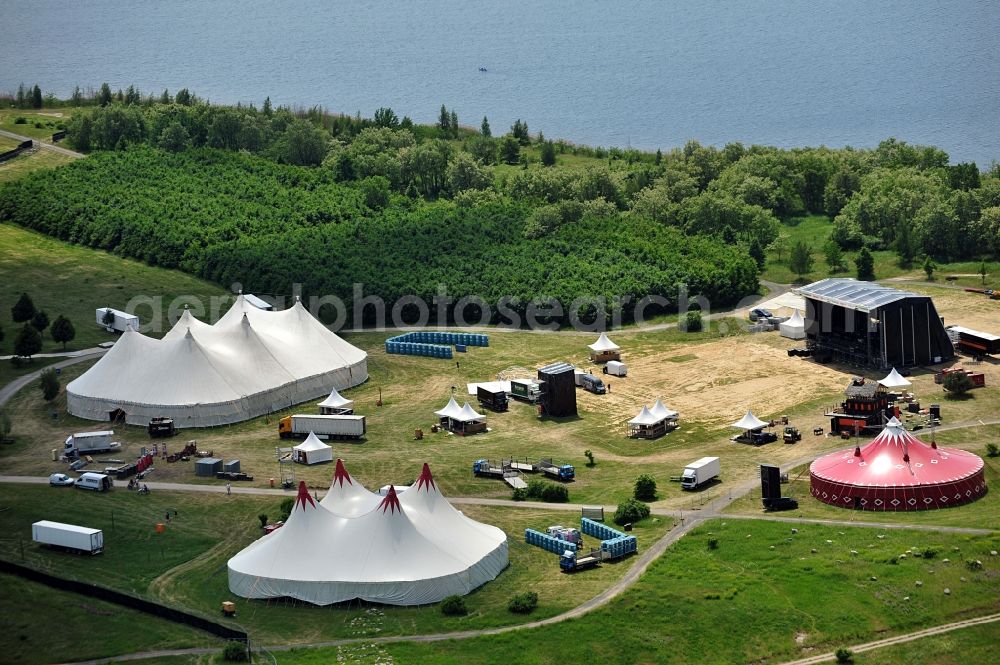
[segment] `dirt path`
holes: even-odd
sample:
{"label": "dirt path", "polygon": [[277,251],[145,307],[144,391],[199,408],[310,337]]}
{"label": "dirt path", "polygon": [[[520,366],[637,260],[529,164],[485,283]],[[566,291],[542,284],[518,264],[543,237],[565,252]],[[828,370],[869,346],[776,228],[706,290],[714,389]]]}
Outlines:
{"label": "dirt path", "polygon": [[85,354],[42,367],[36,371],[17,378],[0,388],[0,406],[3,406],[10,399],[21,389],[33,381],[39,378],[42,372],[47,369],[67,367],[82,362],[92,360],[106,353],[106,349],[95,348],[95,349],[86,350],[91,352]]}
{"label": "dirt path", "polygon": [[[941,634],[968,627],[1000,621],[1000,613],[946,624],[880,640],[849,647],[850,650],[856,654],[894,645],[914,641],[922,638]],[[836,654],[832,652],[806,658],[787,662],[782,665],[816,665],[836,660]]]}

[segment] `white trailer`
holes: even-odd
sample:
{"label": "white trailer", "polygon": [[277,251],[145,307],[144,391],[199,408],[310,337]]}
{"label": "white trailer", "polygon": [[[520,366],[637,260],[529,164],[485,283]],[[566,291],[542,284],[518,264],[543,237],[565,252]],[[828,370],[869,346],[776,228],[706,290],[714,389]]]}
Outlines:
{"label": "white trailer", "polygon": [[93,554],[100,554],[103,550],[103,532],[97,529],[43,520],[32,524],[32,540],[38,543],[64,549]]}
{"label": "white trailer", "polygon": [[107,307],[96,309],[96,323],[110,332],[114,331],[121,332],[128,330],[139,331],[140,324],[138,316],[134,315]]}
{"label": "white trailer", "polygon": [[351,438],[362,438],[366,432],[366,420],[364,415],[325,415],[295,414],[280,419],[278,428],[280,438],[304,438],[311,432],[315,433],[317,437]]}
{"label": "white trailer", "polygon": [[621,377],[625,377],[627,374],[627,369],[626,364],[618,361],[609,361],[603,369],[603,373],[610,375]]}
{"label": "white trailer", "polygon": [[681,481],[681,485],[683,489],[694,489],[718,477],[721,471],[720,457],[704,457],[693,462],[686,466],[682,474]]}
{"label": "white trailer", "polygon": [[113,452],[121,449],[121,444],[112,440],[114,430],[87,432],[71,434],[64,442],[64,454],[68,457],[75,457],[83,454]]}

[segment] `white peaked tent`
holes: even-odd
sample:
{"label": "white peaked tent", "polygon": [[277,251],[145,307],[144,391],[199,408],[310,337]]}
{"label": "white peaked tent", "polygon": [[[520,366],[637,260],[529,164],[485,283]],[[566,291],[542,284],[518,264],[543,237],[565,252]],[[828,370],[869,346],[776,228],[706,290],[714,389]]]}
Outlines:
{"label": "white peaked tent", "polygon": [[475,422],[485,420],[486,416],[475,411],[467,401],[464,405],[452,418],[457,421],[462,422]]}
{"label": "white peaked tent", "polygon": [[507,536],[500,529],[473,521],[454,509],[441,495],[426,465],[415,487],[398,497],[393,488],[369,511],[349,517],[339,515],[314,502],[302,482],[292,513],[284,526],[252,543],[228,561],[230,591],[245,598],[269,598],[290,597],[320,606],[357,599],[393,605],[417,605],[437,602],[449,595],[464,595],[496,577],[508,564]]}
{"label": "white peaked tent", "polygon": [[336,463],[335,474],[329,490],[320,503],[326,509],[339,516],[346,517],[355,517],[371,511],[383,500],[380,495],[369,491],[354,480],[346,470],[342,460],[338,459]]}
{"label": "white peaked tent", "polygon": [[596,352],[615,351],[620,350],[620,347],[609,339],[605,333],[601,333],[599,337],[595,343],[588,345],[591,350]]}
{"label": "white peaked tent", "polygon": [[309,314],[300,302],[283,311],[263,311],[251,305],[242,296],[214,326],[197,320],[187,311],[161,340],[128,330],[94,366],[67,386],[67,406],[71,415],[104,422],[117,412],[124,412],[126,423],[146,426],[152,417],[171,417],[177,427],[205,427],[242,421],[325,395],[331,387],[343,389],[360,384],[368,378],[366,353],[341,339]]}
{"label": "white peaked tent", "polygon": [[795,309],[792,316],[786,321],[779,324],[780,336],[787,338],[797,340],[805,338],[805,322],[800,314],[798,309]]}
{"label": "white peaked tent", "polygon": [[321,414],[332,415],[351,413],[353,410],[354,401],[340,395],[336,388],[333,388],[328,397],[317,405],[320,409]]}
{"label": "white peaked tent", "polygon": [[628,422],[628,435],[633,438],[654,439],[667,433],[667,431],[676,427],[677,412],[666,408],[661,401],[657,400],[651,409],[643,405],[639,414]]}
{"label": "white peaked tent", "polygon": [[884,378],[878,381],[878,383],[887,388],[902,388],[912,386],[911,382],[899,374],[895,368],[892,368],[891,372]]}
{"label": "white peaked tent", "polygon": [[678,412],[668,408],[663,404],[661,400],[657,399],[650,411],[656,417],[664,419],[675,419],[679,416]]}
{"label": "white peaked tent", "polygon": [[308,436],[301,444],[293,447],[293,457],[294,461],[304,464],[310,465],[332,461],[333,457],[332,447],[326,444],[317,437],[311,430]]}
{"label": "white peaked tent", "polygon": [[440,418],[453,418],[463,411],[462,409],[452,396],[445,407],[435,412]]}
{"label": "white peaked tent", "polygon": [[644,405],[638,415],[632,419],[628,421],[629,425],[638,426],[650,426],[656,424],[660,419],[653,415],[648,408]]}
{"label": "white peaked tent", "polygon": [[758,430],[768,426],[770,424],[761,420],[754,415],[751,410],[748,410],[744,417],[737,421],[731,424],[731,427],[748,431]]}

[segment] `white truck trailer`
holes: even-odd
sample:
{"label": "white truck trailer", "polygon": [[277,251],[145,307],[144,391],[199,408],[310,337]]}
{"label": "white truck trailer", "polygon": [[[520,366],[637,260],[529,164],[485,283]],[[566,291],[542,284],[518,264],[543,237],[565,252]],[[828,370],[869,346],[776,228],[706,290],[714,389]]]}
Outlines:
{"label": "white truck trailer", "polygon": [[100,554],[103,550],[103,534],[102,530],[44,520],[43,520],[32,524],[32,541],[58,548],[93,554]]}
{"label": "white truck trailer", "polygon": [[139,331],[140,323],[138,316],[134,315],[107,307],[96,309],[96,323],[110,332],[114,331],[121,332],[128,330]]}
{"label": "white truck trailer", "polygon": [[306,438],[311,431],[318,437],[349,438],[362,438],[366,432],[366,420],[364,415],[324,415],[296,414],[280,418],[278,428],[280,438]]}
{"label": "white truck trailer", "polygon": [[720,461],[720,457],[703,457],[691,463],[685,467],[681,477],[681,487],[684,489],[692,490],[718,477],[721,471]]}
{"label": "white truck trailer", "polygon": [[121,444],[111,440],[114,435],[113,430],[75,433],[66,438],[64,446],[64,454],[68,457],[75,457],[86,454],[111,452],[121,450]]}

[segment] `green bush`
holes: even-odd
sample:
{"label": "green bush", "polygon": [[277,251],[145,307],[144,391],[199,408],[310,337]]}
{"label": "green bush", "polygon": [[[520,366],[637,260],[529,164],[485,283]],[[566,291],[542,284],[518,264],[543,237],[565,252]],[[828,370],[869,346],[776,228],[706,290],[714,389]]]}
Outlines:
{"label": "green bush", "polygon": [[703,322],[701,310],[695,310],[687,312],[683,321],[683,330],[687,332],[700,332],[703,328]]}
{"label": "green bush", "polygon": [[463,597],[456,595],[446,596],[442,601],[440,606],[442,613],[447,616],[463,616],[468,613],[466,605]]}
{"label": "green bush", "polygon": [[616,524],[621,525],[629,523],[635,523],[649,516],[650,510],[648,505],[633,498],[619,504],[613,519]]}
{"label": "green bush", "polygon": [[512,493],[512,500],[517,501],[524,501],[529,498],[527,488],[515,488]]}
{"label": "green bush", "polygon": [[294,507],[294,502],[295,500],[291,497],[287,497],[282,500],[280,505],[279,510],[281,517],[281,521],[286,521],[289,517]]}
{"label": "green bush", "polygon": [[27,120],[25,117],[19,116],[14,119],[14,124],[20,125],[27,124]]}
{"label": "green bush", "polygon": [[707,542],[707,546],[709,550],[713,550],[718,549],[719,543],[718,539],[713,537],[714,538],[709,538]]}
{"label": "green bush", "polygon": [[853,663],[853,653],[849,650],[845,648],[838,648],[835,653],[836,662],[840,664],[848,664]]}
{"label": "green bush", "polygon": [[652,501],[656,499],[656,494],[657,486],[655,481],[649,474],[641,474],[636,480],[634,486],[634,498],[641,501]]}
{"label": "green bush", "polygon": [[972,380],[963,370],[950,373],[944,377],[943,386],[945,391],[949,393],[949,396],[954,396],[956,397],[965,395],[968,391],[974,387]]}
{"label": "green bush", "polygon": [[551,483],[547,483],[542,492],[542,496],[541,497],[543,501],[555,503],[563,503],[568,502],[569,498],[568,489],[564,486]]}
{"label": "green bush", "polygon": [[993,458],[1000,457],[1000,446],[991,442],[986,444],[986,451],[987,457]]}
{"label": "green bush", "polygon": [[223,650],[223,660],[230,662],[245,662],[247,659],[247,647],[243,642],[235,641],[229,641],[225,646]]}
{"label": "green bush", "polygon": [[525,592],[515,596],[509,603],[508,608],[510,612],[518,614],[527,614],[533,611],[537,607],[538,597],[536,592]]}

